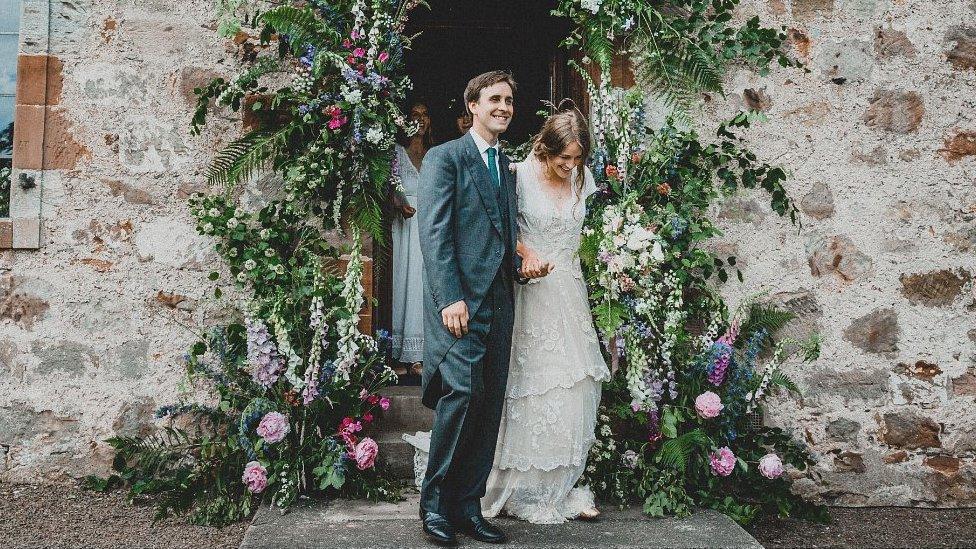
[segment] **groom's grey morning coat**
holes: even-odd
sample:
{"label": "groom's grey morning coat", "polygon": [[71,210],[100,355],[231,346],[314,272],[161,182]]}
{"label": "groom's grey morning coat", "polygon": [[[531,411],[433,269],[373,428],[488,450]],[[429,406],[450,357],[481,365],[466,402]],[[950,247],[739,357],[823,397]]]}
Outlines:
{"label": "groom's grey morning coat", "polygon": [[[473,338],[456,338],[443,326],[440,310],[464,298],[472,323],[508,251],[511,259],[512,279],[518,279],[519,257],[515,254],[516,232],[516,208],[515,177],[509,170],[510,160],[503,154],[498,155],[500,183],[505,185],[505,204],[499,204],[497,190],[472,136],[467,132],[464,136],[430,149],[423,160],[418,197],[418,212],[421,248],[425,263],[424,292],[425,306],[424,403],[433,408],[437,400],[439,383],[429,381],[437,378],[442,361],[453,346],[474,343]],[[501,207],[507,208],[507,223],[503,223]],[[480,327],[468,325],[472,331]]]}

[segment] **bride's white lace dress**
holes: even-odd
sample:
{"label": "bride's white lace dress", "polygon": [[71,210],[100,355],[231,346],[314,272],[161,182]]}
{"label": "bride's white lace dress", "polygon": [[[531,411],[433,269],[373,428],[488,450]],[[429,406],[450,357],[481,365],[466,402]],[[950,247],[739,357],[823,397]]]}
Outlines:
{"label": "bride's white lace dress", "polygon": [[494,464],[481,505],[484,515],[490,517],[503,512],[539,524],[561,523],[594,506],[594,496],[587,486],[574,487],[584,471],[587,455],[595,439],[596,416],[601,394],[601,382],[609,378],[609,371],[602,355],[590,311],[578,253],[585,212],[585,197],[597,190],[592,175],[587,169],[582,197],[573,193],[559,204],[545,192],[540,179],[542,165],[531,157],[517,165],[518,217],[519,239],[545,260],[555,263],[555,270],[547,276],[516,288],[512,357]]}

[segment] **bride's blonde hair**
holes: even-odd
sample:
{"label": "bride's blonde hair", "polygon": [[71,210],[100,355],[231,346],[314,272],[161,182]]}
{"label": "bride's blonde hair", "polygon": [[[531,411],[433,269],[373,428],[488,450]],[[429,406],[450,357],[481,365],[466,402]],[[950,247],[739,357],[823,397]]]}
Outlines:
{"label": "bride's blonde hair", "polygon": [[539,160],[544,162],[549,158],[559,155],[564,149],[574,142],[579,144],[582,150],[582,162],[577,168],[574,190],[578,201],[581,197],[585,181],[585,171],[583,163],[589,156],[591,148],[591,140],[586,119],[579,110],[571,99],[563,99],[556,108],[556,112],[547,118],[540,131],[534,139],[532,150],[534,154]]}

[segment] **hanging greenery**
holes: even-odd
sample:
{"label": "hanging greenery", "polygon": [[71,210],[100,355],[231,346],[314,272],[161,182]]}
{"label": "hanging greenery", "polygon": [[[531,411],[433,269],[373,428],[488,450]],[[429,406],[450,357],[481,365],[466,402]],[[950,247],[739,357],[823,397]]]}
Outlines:
{"label": "hanging greenery", "polygon": [[[90,481],[94,489],[126,484],[131,498],[155,498],[159,517],[186,513],[198,524],[221,524],[241,519],[252,511],[259,493],[284,510],[304,493],[397,500],[400,487],[377,466],[378,444],[362,433],[391,403],[380,391],[396,377],[386,365],[386,334],[361,334],[358,319],[364,303],[362,237],[381,238],[383,204],[399,185],[393,150],[394,135],[416,131],[399,108],[410,85],[402,58],[412,39],[404,34],[408,13],[422,3],[416,0],[316,0],[267,3],[220,0],[220,33],[241,43],[243,69],[235,79],[218,78],[201,88],[190,131],[201,132],[214,108],[247,114],[254,123],[216,155],[207,177],[214,190],[189,201],[199,233],[210,236],[244,298],[238,320],[206,332],[186,356],[187,376],[197,393],[157,412],[167,425],[152,437],[113,437],[116,475]],[[723,74],[735,62],[765,72],[772,63],[795,66],[782,50],[784,35],[752,20],[732,25],[735,1],[561,0],[553,14],[570,18],[576,27],[564,45],[583,49],[599,68],[588,83],[596,148],[590,163],[603,192],[595,194],[580,254],[587,269],[596,324],[606,338],[615,376],[605,387],[598,440],[584,478],[605,501],[641,502],[648,514],[686,514],[694,504],[716,508],[744,522],[761,510],[816,512],[790,493],[784,465],[802,475],[810,456],[786,432],[749,423],[773,387],[797,390],[780,368],[787,359],[814,360],[819,342],[774,339],[790,315],[757,303],[744,304],[731,314],[713,285],[737,271],[735,257],[717,258],[704,244],[721,233],[708,217],[711,205],[741,189],[764,189],[773,210],[796,221],[796,210],[784,187],[785,171],[760,161],[738,137],[756,118],[746,112],[725,123],[708,140],[671,122],[654,131],[642,119],[645,94],[657,95],[687,118],[701,92],[721,92]],[[617,52],[631,55],[640,86],[628,92],[611,88],[606,75]],[[254,209],[241,199],[241,189],[269,176],[279,182]],[[341,250],[324,237],[328,231],[344,232],[352,244]]]}

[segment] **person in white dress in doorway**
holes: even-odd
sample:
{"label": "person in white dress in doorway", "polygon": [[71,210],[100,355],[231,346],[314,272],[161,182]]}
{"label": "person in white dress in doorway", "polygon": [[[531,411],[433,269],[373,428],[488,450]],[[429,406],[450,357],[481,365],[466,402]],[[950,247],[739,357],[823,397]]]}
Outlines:
{"label": "person in white dress in doorway", "polygon": [[578,252],[588,196],[597,190],[593,175],[582,163],[590,151],[590,138],[585,119],[574,105],[549,117],[536,137],[530,156],[516,165],[518,213],[518,252],[523,259],[523,272],[530,276],[535,272],[551,271],[549,275],[516,288],[514,326],[509,375],[495,457],[481,506],[486,518],[505,513],[537,524],[560,523],[572,518],[592,520],[599,516],[591,489],[576,485],[585,469],[587,456],[595,438],[596,419],[603,381],[611,376],[601,351],[590,310]]}
{"label": "person in white dress in doorway", "polygon": [[403,192],[394,194],[394,218],[392,224],[393,267],[392,350],[396,374],[420,375],[424,348],[423,307],[423,278],[424,263],[420,248],[416,211],[419,174],[423,159],[432,145],[431,124],[427,105],[422,102],[413,102],[409,112],[410,119],[418,124],[418,132],[395,146]]}

